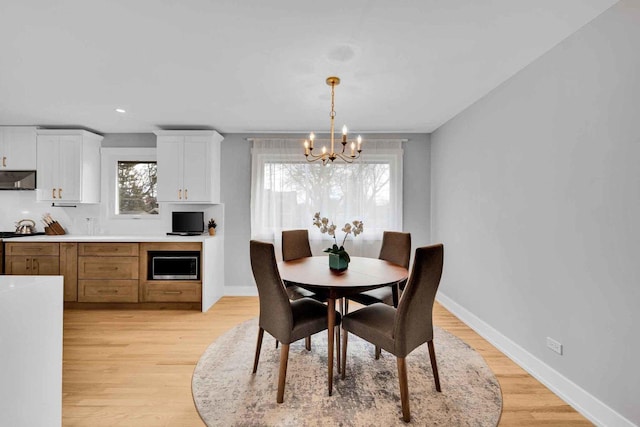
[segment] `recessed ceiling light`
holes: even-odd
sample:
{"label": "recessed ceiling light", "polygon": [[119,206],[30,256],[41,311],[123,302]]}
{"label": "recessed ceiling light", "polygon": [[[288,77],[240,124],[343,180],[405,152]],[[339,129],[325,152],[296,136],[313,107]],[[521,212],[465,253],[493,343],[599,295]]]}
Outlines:
{"label": "recessed ceiling light", "polygon": [[115,111],[119,113],[126,113],[126,110],[125,110],[121,108],[116,108]]}

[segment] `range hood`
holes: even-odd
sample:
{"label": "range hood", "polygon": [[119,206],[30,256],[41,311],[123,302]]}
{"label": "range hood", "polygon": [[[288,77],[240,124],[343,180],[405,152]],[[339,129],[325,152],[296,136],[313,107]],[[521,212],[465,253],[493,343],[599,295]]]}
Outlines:
{"label": "range hood", "polygon": [[36,171],[4,171],[0,170],[0,190],[36,190]]}

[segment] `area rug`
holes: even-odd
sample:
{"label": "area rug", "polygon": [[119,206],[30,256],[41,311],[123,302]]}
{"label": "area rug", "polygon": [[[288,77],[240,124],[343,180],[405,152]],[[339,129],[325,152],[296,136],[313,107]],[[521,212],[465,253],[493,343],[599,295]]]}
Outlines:
{"label": "area rug", "polygon": [[[258,327],[256,318],[239,325],[220,337],[207,348],[195,368],[192,380],[192,391],[196,407],[203,421],[209,426],[385,426],[406,425],[402,420],[397,372],[396,357],[383,351],[379,360],[374,360],[374,347],[350,333],[349,337],[346,378],[342,380],[334,368],[334,389],[331,397],[327,391],[327,333],[323,332],[312,336],[312,352],[305,350],[303,340],[291,344],[283,404],[276,404],[276,397],[280,350],[275,348],[275,340],[265,332],[258,370],[254,376],[252,370]],[[435,389],[426,343],[413,351],[407,358],[407,362],[411,415],[411,424],[422,426],[496,426],[500,418],[502,399],[499,383],[481,356],[460,339],[436,326],[434,340],[442,392],[438,393]]]}

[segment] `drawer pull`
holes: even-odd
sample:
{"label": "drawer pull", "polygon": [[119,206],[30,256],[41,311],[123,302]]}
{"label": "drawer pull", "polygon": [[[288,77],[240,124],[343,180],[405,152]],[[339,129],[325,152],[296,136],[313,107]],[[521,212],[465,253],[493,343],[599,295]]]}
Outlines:
{"label": "drawer pull", "polygon": [[112,290],[98,290],[98,293],[101,294],[117,294],[118,292],[117,288]]}
{"label": "drawer pull", "polygon": [[165,294],[176,295],[182,294],[182,291],[164,291],[163,293]]}

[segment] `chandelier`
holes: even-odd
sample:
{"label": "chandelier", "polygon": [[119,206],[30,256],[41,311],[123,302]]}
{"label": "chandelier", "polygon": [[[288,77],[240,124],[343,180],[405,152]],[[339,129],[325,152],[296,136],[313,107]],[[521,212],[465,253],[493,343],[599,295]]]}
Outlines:
{"label": "chandelier", "polygon": [[345,124],[342,129],[342,141],[341,139],[342,148],[340,152],[336,152],[334,146],[335,142],[334,132],[335,126],[334,122],[336,114],[334,108],[335,87],[340,83],[340,78],[334,76],[326,78],[326,83],[331,86],[331,101],[330,124],[330,150],[328,153],[326,146],[322,146],[321,153],[314,154],[314,145],[315,135],[312,131],[309,136],[309,140],[304,140],[304,150],[305,156],[308,162],[321,160],[324,166],[330,161],[332,162],[337,158],[347,163],[351,163],[360,157],[362,140],[360,134],[357,138],[357,142],[352,141],[350,144],[350,153],[345,153],[347,144],[347,128]]}

